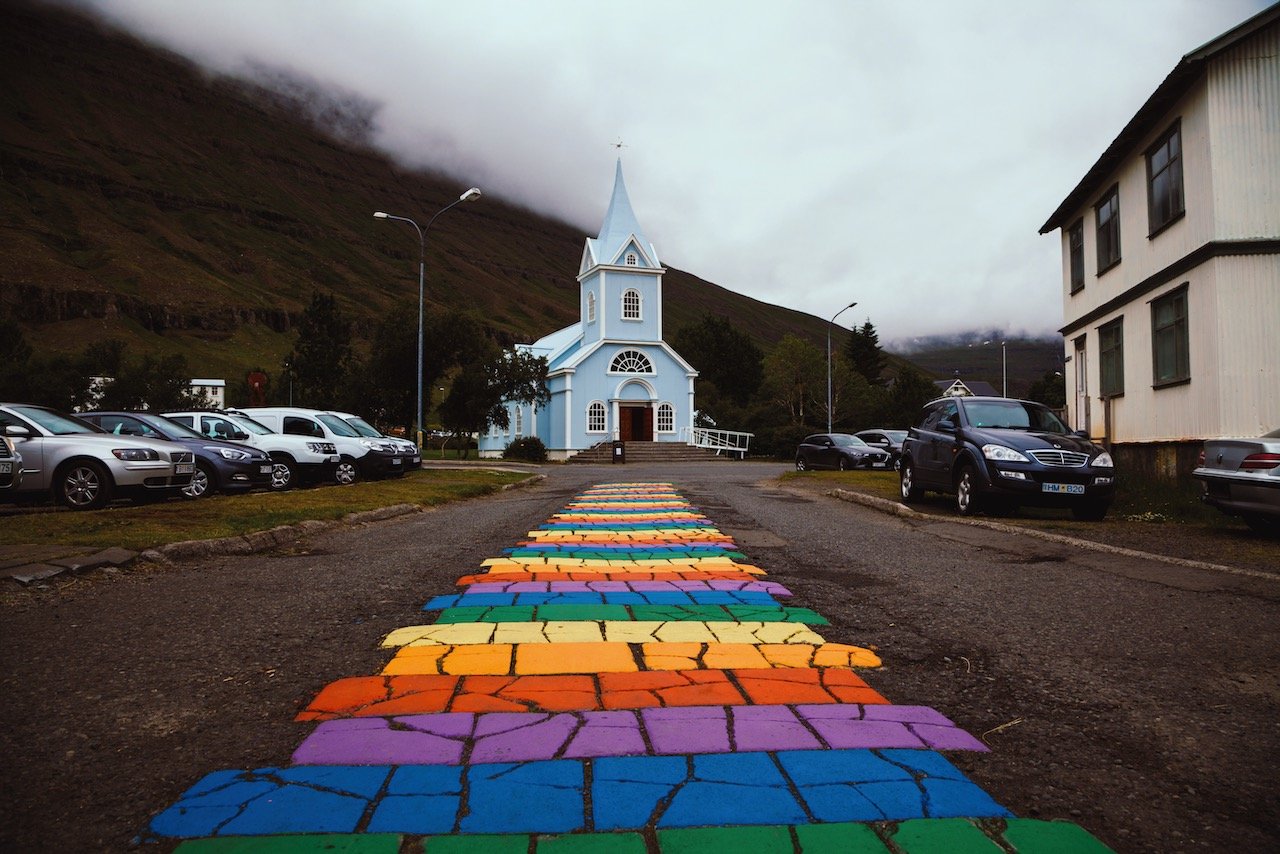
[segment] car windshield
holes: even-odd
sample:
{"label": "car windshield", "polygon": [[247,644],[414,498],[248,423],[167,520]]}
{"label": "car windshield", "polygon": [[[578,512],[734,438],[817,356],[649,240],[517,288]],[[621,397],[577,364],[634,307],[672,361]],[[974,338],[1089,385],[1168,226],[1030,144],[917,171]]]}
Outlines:
{"label": "car windshield", "polygon": [[204,436],[183,424],[162,416],[157,416],[154,421],[154,427],[175,438],[190,439],[199,439],[203,440],[209,438]]}
{"label": "car windshield", "polygon": [[1034,404],[1015,401],[981,401],[964,404],[966,414],[971,425],[978,428],[1010,429],[1061,434],[1070,434],[1070,429],[1048,408]]}
{"label": "car windshield", "polygon": [[902,443],[908,437],[908,432],[904,430],[888,430],[883,431],[894,443]]}
{"label": "car windshield", "polygon": [[46,431],[54,435],[70,435],[90,433],[101,433],[105,432],[98,426],[69,415],[65,415],[45,408],[16,405],[12,407],[13,411],[37,424]]}
{"label": "car windshield", "polygon": [[316,418],[331,430],[335,434],[342,437],[354,438],[360,435],[344,420],[334,415],[326,413],[317,414]]}
{"label": "car windshield", "polygon": [[847,434],[831,434],[834,444],[843,447],[868,447],[866,443],[861,439],[855,436]]}
{"label": "car windshield", "polygon": [[245,432],[260,435],[270,435],[274,432],[264,425],[245,415],[238,415],[233,418],[228,418],[234,423],[245,430]]}
{"label": "car windshield", "polygon": [[352,416],[344,419],[359,435],[370,438],[380,438],[384,435],[378,431],[378,430],[358,416]]}

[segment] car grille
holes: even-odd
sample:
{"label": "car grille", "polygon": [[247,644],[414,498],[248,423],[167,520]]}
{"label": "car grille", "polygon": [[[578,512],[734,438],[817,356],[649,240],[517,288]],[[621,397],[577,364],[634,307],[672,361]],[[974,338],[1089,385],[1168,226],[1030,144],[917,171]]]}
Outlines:
{"label": "car grille", "polygon": [[11,455],[7,444],[4,440],[0,439],[0,458],[9,458]]}
{"label": "car grille", "polygon": [[1088,461],[1088,454],[1079,452],[1058,450],[1034,450],[1027,453],[1041,464],[1048,466],[1075,467],[1083,467]]}
{"label": "car grille", "polygon": [[193,452],[176,452],[171,455],[171,461],[174,463],[192,463],[194,460],[194,456]]}

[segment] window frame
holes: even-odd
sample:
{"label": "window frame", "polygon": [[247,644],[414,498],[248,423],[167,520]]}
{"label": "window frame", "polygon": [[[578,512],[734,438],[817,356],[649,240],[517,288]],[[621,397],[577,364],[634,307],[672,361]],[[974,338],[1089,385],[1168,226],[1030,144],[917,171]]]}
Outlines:
{"label": "window frame", "polygon": [[1124,396],[1124,343],[1123,316],[1097,327],[1099,354],[1099,393],[1104,399]]}
{"label": "window frame", "polygon": [[[603,433],[607,432],[607,408],[602,400],[593,400],[588,404],[587,411],[587,433]],[[593,426],[593,416],[598,414],[598,427]]]}
{"label": "window frame", "polygon": [[[1099,277],[1122,262],[1119,186],[1118,182],[1107,190],[1094,206],[1097,272]],[[1101,220],[1103,209],[1111,210],[1105,223]],[[1104,256],[1104,251],[1109,248],[1113,250],[1111,254]]]}
{"label": "window frame", "polygon": [[587,295],[587,323],[592,324],[596,322],[596,299],[594,290],[588,290]]}
{"label": "window frame", "polygon": [[1085,285],[1084,250],[1084,220],[1082,216],[1075,223],[1068,227],[1068,246],[1069,280],[1070,293],[1074,295],[1084,289]]}
{"label": "window frame", "polygon": [[[1191,381],[1190,365],[1189,282],[1179,286],[1150,301],[1151,313],[1152,357],[1152,388],[1157,389],[1187,384]],[[1164,359],[1161,355],[1161,344],[1172,336],[1173,343],[1173,369],[1170,376],[1161,377],[1161,369]],[[1158,316],[1161,309],[1171,303],[1180,307],[1182,312],[1170,321],[1162,323]]]}
{"label": "window frame", "polygon": [[[625,348],[616,352],[610,362],[607,374],[613,375],[640,376],[654,376],[656,372],[653,362],[643,351],[633,348]],[[649,368],[644,371],[626,371],[617,366],[624,357],[634,353],[637,362],[642,361]]]}
{"label": "window frame", "polygon": [[[638,322],[643,320],[643,299],[640,291],[636,288],[626,288],[621,295],[621,319],[625,321],[631,321]],[[634,316],[629,315],[628,297],[634,297]]]}
{"label": "window frame", "polygon": [[[667,401],[659,402],[655,415],[655,431],[661,433],[675,433],[675,408],[673,404]],[[666,416],[667,426],[663,427],[664,419],[664,413]]]}
{"label": "window frame", "polygon": [[513,408],[514,412],[513,423],[513,434],[515,438],[520,438],[523,434],[523,424],[524,420],[523,411],[523,406],[518,405]]}
{"label": "window frame", "polygon": [[[1185,216],[1185,188],[1183,162],[1183,149],[1180,130],[1180,118],[1167,129],[1145,153],[1148,213],[1148,239],[1154,237]],[[1169,213],[1157,222],[1157,199],[1156,180],[1170,174],[1174,180],[1158,194],[1169,199]],[[1153,163],[1154,158],[1168,148],[1171,141],[1176,141],[1176,153],[1170,153],[1165,164],[1157,170]]]}

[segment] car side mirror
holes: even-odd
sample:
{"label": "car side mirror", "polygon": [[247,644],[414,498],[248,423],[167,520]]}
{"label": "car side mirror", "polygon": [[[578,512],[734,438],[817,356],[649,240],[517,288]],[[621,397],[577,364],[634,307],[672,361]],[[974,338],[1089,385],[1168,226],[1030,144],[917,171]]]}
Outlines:
{"label": "car side mirror", "polygon": [[249,438],[249,434],[241,430],[236,430],[232,431],[231,436],[232,440],[244,440]]}
{"label": "car side mirror", "polygon": [[24,438],[30,436],[30,431],[25,427],[15,425],[11,425],[3,428],[4,435],[17,438]]}
{"label": "car side mirror", "polygon": [[940,421],[938,425],[938,430],[945,432],[955,432],[957,426],[954,420],[949,418],[947,418]]}
{"label": "car side mirror", "polygon": [[1076,430],[1071,433],[1072,436],[1086,440],[1090,440],[1090,436],[1087,430]]}

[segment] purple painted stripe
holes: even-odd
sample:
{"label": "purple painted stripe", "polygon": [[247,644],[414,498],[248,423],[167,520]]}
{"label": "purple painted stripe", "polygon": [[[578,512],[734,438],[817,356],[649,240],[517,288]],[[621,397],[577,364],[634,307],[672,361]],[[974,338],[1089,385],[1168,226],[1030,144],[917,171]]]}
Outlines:
{"label": "purple painted stripe", "polygon": [[792,592],[778,582],[722,580],[706,581],[691,580],[659,581],[563,581],[479,582],[467,585],[464,594],[513,593],[618,592],[678,592],[723,591],[761,592],[779,596],[791,596]]}
{"label": "purple painted stripe", "polygon": [[726,707],[713,706],[557,713],[439,713],[388,718],[366,717],[322,722],[293,755],[295,765],[445,765],[642,755],[704,754],[755,751],[895,748],[986,751],[987,747],[929,707],[852,705],[773,705]]}

